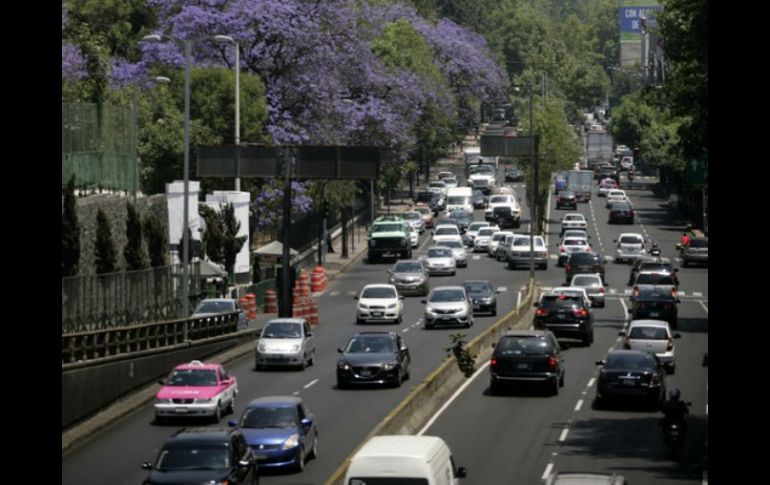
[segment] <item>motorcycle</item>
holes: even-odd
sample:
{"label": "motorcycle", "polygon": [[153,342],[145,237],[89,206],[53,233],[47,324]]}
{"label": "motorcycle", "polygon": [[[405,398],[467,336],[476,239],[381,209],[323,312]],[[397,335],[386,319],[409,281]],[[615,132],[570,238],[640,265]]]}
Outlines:
{"label": "motorcycle", "polygon": [[[683,416],[681,419],[662,419],[660,424],[663,428],[663,442],[672,449],[677,449],[684,445],[687,432],[687,424],[686,420]],[[689,402],[684,403],[689,407],[693,404]]]}
{"label": "motorcycle", "polygon": [[634,175],[635,175],[634,171],[630,170],[629,171],[627,177],[629,182],[633,181]]}

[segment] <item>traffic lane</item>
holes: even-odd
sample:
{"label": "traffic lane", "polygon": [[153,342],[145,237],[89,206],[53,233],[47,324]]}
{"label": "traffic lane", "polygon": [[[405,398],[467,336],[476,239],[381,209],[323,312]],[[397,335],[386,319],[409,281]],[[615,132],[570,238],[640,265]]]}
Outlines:
{"label": "traffic lane", "polygon": [[489,394],[489,369],[484,369],[472,383],[427,430],[425,434],[441,436],[448,442],[457,464],[468,467],[468,484],[511,482],[509,483],[539,483],[543,471],[564,436],[564,430],[575,410],[591,404],[585,401],[584,388],[595,374],[595,362],[605,355],[608,348],[618,343],[617,333],[623,324],[622,306],[615,300],[608,303],[607,308],[595,310],[595,341],[590,347],[584,347],[563,341],[566,365],[565,383],[558,396],[550,396],[533,386],[517,386],[495,396]]}
{"label": "traffic lane", "polygon": [[[554,469],[561,471],[577,470],[603,472],[613,472],[625,475],[629,483],[699,483],[703,475],[703,464],[702,459],[706,433],[708,368],[703,366],[703,355],[708,346],[706,302],[693,300],[680,304],[680,327],[677,331],[683,338],[676,340],[677,366],[676,374],[665,377],[668,388],[676,386],[681,390],[683,400],[692,402],[688,419],[688,433],[685,447],[677,453],[670,452],[663,443],[659,423],[662,413],[620,404],[601,412],[587,405],[578,413],[567,438],[554,461]],[[589,394],[591,401],[595,395],[595,386]]]}

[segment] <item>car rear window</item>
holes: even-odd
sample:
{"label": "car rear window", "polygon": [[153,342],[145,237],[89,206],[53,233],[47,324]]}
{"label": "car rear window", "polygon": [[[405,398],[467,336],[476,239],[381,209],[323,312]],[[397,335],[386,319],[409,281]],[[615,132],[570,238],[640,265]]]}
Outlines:
{"label": "car rear window", "polygon": [[442,227],[444,228],[440,228],[435,231],[435,235],[458,235],[459,233],[457,227]]}
{"label": "car rear window", "polygon": [[665,273],[640,273],[637,278],[636,284],[666,285],[674,285],[673,277],[669,274]]}
{"label": "car rear window", "polygon": [[452,252],[450,249],[438,248],[430,248],[427,252],[427,258],[439,258],[446,257],[444,258],[452,257]]}
{"label": "car rear window", "polygon": [[665,328],[657,327],[640,327],[633,327],[630,332],[629,338],[633,339],[652,340],[664,340],[669,339]]}
{"label": "car rear window", "polygon": [[474,282],[470,283],[465,283],[464,286],[467,292],[478,293],[486,291],[491,291],[491,287],[489,283],[483,282]]}
{"label": "car rear window", "polygon": [[434,302],[450,302],[463,301],[465,298],[465,294],[464,290],[454,289],[445,289],[443,290],[438,290],[434,292],[429,301]]}
{"label": "car rear window", "polygon": [[697,248],[707,248],[708,246],[708,240],[700,239],[692,239],[690,242],[690,247]]}
{"label": "car rear window", "polygon": [[421,267],[420,263],[412,262],[402,262],[396,264],[394,268],[394,272],[401,273],[415,273],[421,271]]}
{"label": "car rear window", "polygon": [[569,264],[594,264],[599,262],[599,259],[597,255],[590,253],[572,253],[569,257]]}
{"label": "car rear window", "polygon": [[545,295],[541,302],[541,307],[548,309],[572,308],[575,307],[582,306],[581,298],[578,296],[556,295]]}
{"label": "car rear window", "polygon": [[572,285],[580,287],[599,287],[603,286],[601,282],[600,278],[591,276],[577,276],[572,278]]}
{"label": "car rear window", "polygon": [[648,355],[630,354],[612,354],[608,356],[604,369],[619,369],[642,370],[646,370],[654,367],[654,361],[652,357]]}
{"label": "car rear window", "polygon": [[504,336],[499,341],[495,349],[497,353],[515,355],[519,354],[530,355],[542,355],[553,352],[553,348],[545,338],[536,336]]}
{"label": "car rear window", "polygon": [[622,236],[619,240],[620,243],[625,244],[642,244],[643,240],[635,236]]}
{"label": "car rear window", "polygon": [[641,289],[637,298],[638,300],[657,301],[667,301],[669,302],[673,300],[672,294],[670,290],[655,288],[650,289],[646,288]]}

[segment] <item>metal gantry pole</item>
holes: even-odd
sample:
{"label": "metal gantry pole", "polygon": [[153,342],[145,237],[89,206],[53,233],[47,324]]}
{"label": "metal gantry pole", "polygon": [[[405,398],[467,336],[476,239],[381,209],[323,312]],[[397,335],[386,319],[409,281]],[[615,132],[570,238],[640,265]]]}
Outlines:
{"label": "metal gantry pole", "polygon": [[[188,40],[184,41],[185,55],[185,75],[184,98],[184,176],[183,225],[182,229],[183,233],[182,281],[183,311],[183,318],[187,319],[189,316],[189,298],[188,294],[189,262],[189,172],[190,118],[190,69],[192,42]],[[183,341],[187,341],[187,322],[185,322],[183,333]]]}
{"label": "metal gantry pole", "polygon": [[[238,42],[234,42],[235,50],[235,141],[237,157],[236,164],[236,173],[240,176],[240,91],[239,74],[240,70],[239,51],[239,46]],[[241,191],[241,178],[239,176],[235,178],[235,191]]]}
{"label": "metal gantry pole", "polygon": [[286,318],[291,317],[289,292],[290,292],[290,239],[291,203],[291,149],[287,148],[284,154],[285,172],[284,179],[283,218],[282,225],[282,276],[281,281],[282,297],[279,310],[279,317]]}
{"label": "metal gantry pole", "polygon": [[534,282],[534,236],[536,232],[536,219],[537,215],[536,202],[536,192],[537,188],[536,179],[536,172],[534,152],[534,134],[533,111],[533,97],[531,83],[528,87],[529,91],[529,110],[530,146],[531,182],[532,180],[531,195],[531,203],[530,208],[531,212],[530,233],[530,256],[529,281]]}

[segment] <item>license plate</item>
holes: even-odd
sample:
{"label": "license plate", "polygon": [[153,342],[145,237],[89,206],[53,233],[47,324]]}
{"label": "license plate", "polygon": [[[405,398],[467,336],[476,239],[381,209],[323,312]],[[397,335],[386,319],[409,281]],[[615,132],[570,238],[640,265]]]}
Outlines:
{"label": "license plate", "polygon": [[660,316],[659,312],[650,312],[650,317],[658,317]]}
{"label": "license plate", "polygon": [[521,363],[517,364],[516,368],[522,370],[526,370],[530,368],[529,364],[525,363]]}
{"label": "license plate", "polygon": [[183,414],[188,412],[188,409],[186,408],[177,408],[176,407],[175,412],[179,414]]}
{"label": "license plate", "polygon": [[256,454],[256,459],[259,460],[266,460],[268,457],[268,455],[264,454]]}
{"label": "license plate", "polygon": [[372,312],[372,316],[377,317],[381,316],[384,314],[381,312]]}
{"label": "license plate", "polygon": [[558,319],[562,320],[566,318],[566,315],[562,314],[557,314],[557,319]]}
{"label": "license plate", "polygon": [[632,387],[636,385],[636,382],[632,380],[625,380],[623,381],[622,381],[624,386]]}
{"label": "license plate", "polygon": [[474,304],[473,307],[474,310],[477,310],[481,308],[481,305],[479,304]]}
{"label": "license plate", "polygon": [[362,370],[360,374],[361,376],[366,377],[371,376],[371,371],[366,370]]}

